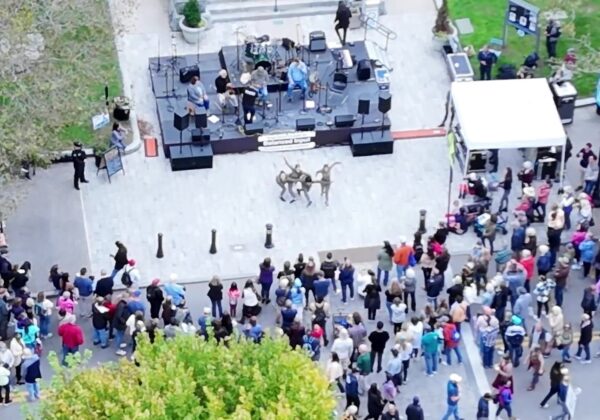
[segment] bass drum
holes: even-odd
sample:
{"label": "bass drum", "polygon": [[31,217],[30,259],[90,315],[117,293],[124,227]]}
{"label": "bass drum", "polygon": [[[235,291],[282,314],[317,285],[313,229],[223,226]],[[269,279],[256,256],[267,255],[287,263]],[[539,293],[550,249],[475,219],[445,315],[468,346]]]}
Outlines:
{"label": "bass drum", "polygon": [[254,58],[254,62],[255,64],[254,68],[256,69],[259,67],[263,67],[270,74],[272,65],[267,54],[260,54]]}

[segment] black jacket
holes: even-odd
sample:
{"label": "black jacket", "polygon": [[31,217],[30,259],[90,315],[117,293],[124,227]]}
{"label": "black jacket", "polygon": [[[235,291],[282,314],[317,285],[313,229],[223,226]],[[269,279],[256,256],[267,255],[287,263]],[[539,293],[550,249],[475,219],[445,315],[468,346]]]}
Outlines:
{"label": "black jacket", "polygon": [[95,291],[94,293],[99,296],[104,297],[108,295],[113,293],[114,282],[112,278],[110,277],[104,277],[99,280],[96,285]]}
{"label": "black jacket", "polygon": [[213,285],[209,283],[209,289],[207,294],[210,300],[213,301],[219,301],[223,299],[223,292],[222,294],[223,287],[221,284],[215,285]]}
{"label": "black jacket", "polygon": [[343,28],[347,28],[349,27],[350,19],[352,16],[351,10],[344,4],[340,4],[336,12],[336,16],[334,22],[339,22],[339,26]]}
{"label": "black jacket", "polygon": [[424,420],[424,414],[423,410],[420,405],[416,404],[413,403],[408,406],[405,413],[406,413],[406,420]]}
{"label": "black jacket", "polygon": [[456,284],[445,290],[448,294],[448,301],[450,307],[456,300],[458,296],[463,296],[464,288],[463,284]]}
{"label": "black jacket", "polygon": [[120,270],[128,264],[128,259],[126,250],[119,249],[114,257],[115,262],[114,269],[116,270]]}
{"label": "black jacket", "polygon": [[113,321],[113,326],[116,330],[120,331],[124,331],[126,328],[126,324],[127,320],[130,315],[129,311],[127,307],[127,302],[124,300],[120,300],[117,304]]}
{"label": "black jacket", "polygon": [[427,296],[433,298],[438,297],[440,293],[444,286],[444,279],[442,275],[438,273],[434,275],[427,281],[426,286],[426,290]]}
{"label": "black jacket", "polygon": [[369,391],[368,396],[367,406],[369,415],[376,419],[380,416],[383,411],[384,405],[380,391],[375,392]]}
{"label": "black jacket", "polygon": [[109,315],[108,310],[106,307],[106,311],[101,311],[98,306],[103,307],[97,303],[92,306],[92,320],[93,328],[98,330],[102,330],[108,328],[108,319]]}
{"label": "black jacket", "polygon": [[164,300],[164,296],[162,290],[159,286],[155,286],[151,285],[147,287],[146,294],[147,299],[151,306],[161,305]]}
{"label": "black jacket", "polygon": [[[592,341],[593,331],[593,322],[590,321],[586,326],[581,326],[579,344],[584,345],[588,344]],[[582,320],[582,325],[583,325],[583,321]]]}
{"label": "black jacket", "polygon": [[329,279],[333,279],[335,278],[335,274],[338,267],[338,263],[336,261],[326,260],[321,263],[320,269],[324,274],[324,278]]}

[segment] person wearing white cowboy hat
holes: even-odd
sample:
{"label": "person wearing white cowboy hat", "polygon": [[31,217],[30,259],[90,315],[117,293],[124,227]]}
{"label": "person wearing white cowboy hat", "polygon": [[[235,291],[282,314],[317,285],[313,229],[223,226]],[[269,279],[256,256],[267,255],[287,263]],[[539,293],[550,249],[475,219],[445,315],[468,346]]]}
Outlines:
{"label": "person wearing white cowboy hat", "polygon": [[447,409],[445,414],[442,418],[442,420],[448,420],[452,415],[456,419],[460,420],[461,418],[459,414],[458,407],[458,403],[461,397],[460,393],[461,394],[459,385],[462,381],[462,377],[455,373],[449,375],[449,380],[447,384]]}

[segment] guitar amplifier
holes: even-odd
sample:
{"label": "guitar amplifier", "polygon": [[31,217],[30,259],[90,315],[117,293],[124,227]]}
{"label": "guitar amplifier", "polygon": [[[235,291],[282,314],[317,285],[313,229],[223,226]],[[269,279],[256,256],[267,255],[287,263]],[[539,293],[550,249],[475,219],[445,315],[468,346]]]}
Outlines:
{"label": "guitar amplifier", "polygon": [[352,127],[354,124],[355,120],[355,116],[352,114],[346,114],[342,115],[336,115],[334,120],[335,122],[335,126],[339,128],[340,127]]}
{"label": "guitar amplifier", "polygon": [[319,52],[326,51],[327,47],[325,33],[322,31],[314,31],[309,34],[309,48],[310,52]]}
{"label": "guitar amplifier", "polygon": [[183,83],[189,83],[191,80],[193,76],[197,76],[199,79],[200,75],[200,71],[198,65],[192,65],[194,66],[189,66],[180,68],[179,72],[180,82]]}

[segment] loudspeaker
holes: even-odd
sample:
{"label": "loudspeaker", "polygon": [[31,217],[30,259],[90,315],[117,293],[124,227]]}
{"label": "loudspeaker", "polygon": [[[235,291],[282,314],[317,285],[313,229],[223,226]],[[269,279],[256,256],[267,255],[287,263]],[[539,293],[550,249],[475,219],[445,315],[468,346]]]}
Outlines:
{"label": "loudspeaker", "polygon": [[358,110],[357,112],[362,115],[368,115],[370,111],[370,100],[368,99],[360,98],[358,104]]}
{"label": "loudspeaker", "polygon": [[211,168],[213,167],[213,153],[212,146],[186,145],[182,147],[178,146],[170,146],[170,162],[172,171]]}
{"label": "loudspeaker", "polygon": [[188,128],[189,126],[189,114],[184,114],[186,115],[181,116],[176,113],[174,113],[174,126],[177,130],[182,131]]}
{"label": "loudspeaker", "polygon": [[210,144],[210,133],[208,132],[205,133],[202,129],[198,128],[192,130],[192,142],[201,146],[207,145]]}
{"label": "loudspeaker", "polygon": [[206,128],[207,126],[207,115],[205,111],[204,112],[196,113],[194,117],[194,121],[196,129],[197,128]]}
{"label": "loudspeaker", "polygon": [[384,114],[390,111],[391,107],[391,95],[388,93],[381,93],[379,97],[378,108],[379,112],[384,113]]}
{"label": "loudspeaker", "polygon": [[301,118],[296,120],[296,130],[301,131],[309,131],[314,130],[316,125],[315,120],[314,118]]}
{"label": "loudspeaker", "polygon": [[319,52],[326,51],[327,47],[325,33],[322,31],[312,31],[309,36],[309,52]]}
{"label": "loudspeaker", "polygon": [[259,122],[255,123],[245,124],[244,130],[246,135],[261,134],[264,132],[264,127],[262,122]]}
{"label": "loudspeaker", "polygon": [[180,82],[183,83],[189,83],[193,76],[197,76],[199,79],[200,75],[200,71],[198,65],[192,65],[194,66],[189,66],[181,68],[180,68],[179,72]]}
{"label": "loudspeaker", "polygon": [[357,69],[357,79],[360,81],[365,81],[371,78],[371,65],[369,60],[367,59],[363,59],[358,62]]}
{"label": "loudspeaker", "polygon": [[352,127],[355,121],[355,119],[354,115],[350,114],[347,114],[343,115],[336,115],[334,119],[335,121],[335,126],[339,128],[340,127]]}

